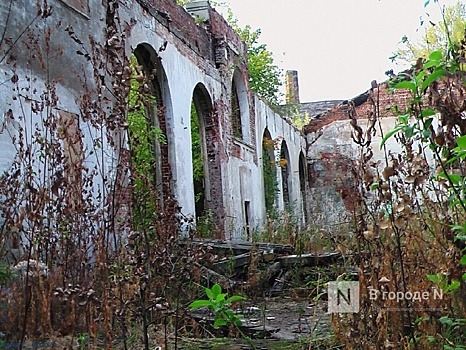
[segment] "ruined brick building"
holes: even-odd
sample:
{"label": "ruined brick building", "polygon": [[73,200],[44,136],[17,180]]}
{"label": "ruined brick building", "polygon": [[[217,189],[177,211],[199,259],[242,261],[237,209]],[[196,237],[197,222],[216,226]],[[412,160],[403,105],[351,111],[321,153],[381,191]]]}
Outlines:
{"label": "ruined brick building", "polygon": [[[288,206],[303,223],[306,191],[306,141],[302,133],[294,128],[288,120],[277,114],[251,92],[248,86],[246,46],[226,22],[206,1],[191,1],[184,9],[173,0],[53,0],[33,2],[22,0],[1,2],[0,7],[1,56],[0,71],[2,75],[0,113],[3,117],[0,138],[0,171],[8,171],[18,153],[22,155],[18,139],[30,139],[50,126],[50,115],[58,125],[56,146],[64,148],[63,155],[67,163],[62,170],[48,166],[43,177],[44,185],[49,180],[52,193],[57,192],[64,172],[73,178],[76,186],[81,183],[81,171],[95,175],[90,190],[95,198],[102,198],[110,181],[120,177],[118,195],[120,216],[125,216],[125,197],[130,189],[124,175],[130,171],[131,156],[127,144],[127,124],[119,119],[122,113],[121,95],[127,94],[124,63],[133,54],[151,82],[147,87],[155,97],[150,110],[152,123],[162,131],[167,141],[156,144],[157,161],[155,179],[161,199],[175,197],[183,218],[196,218],[195,185],[193,181],[193,162],[191,148],[191,110],[193,105],[198,119],[204,177],[201,188],[204,201],[202,210],[210,212],[225,238],[244,238],[264,224],[266,217],[262,162],[264,137],[275,141],[272,157],[277,161],[275,206],[279,211]],[[38,148],[35,161],[41,162],[45,157]],[[97,115],[106,115],[98,120]]]}
{"label": "ruined brick building", "polygon": [[[319,103],[301,104],[302,110],[310,113],[312,117],[311,122],[303,128],[307,139],[308,190],[307,197],[313,199],[307,203],[308,209],[312,214],[309,224],[330,232],[343,233],[348,232],[349,227],[354,225],[354,210],[357,205],[358,190],[356,188],[354,172],[356,163],[361,160],[361,147],[354,140],[355,133],[350,121],[350,114],[355,118],[362,132],[366,132],[376,113],[379,115],[377,128],[371,137],[372,141],[371,149],[374,162],[379,161],[384,165],[386,157],[383,149],[379,148],[384,134],[395,127],[397,118],[392,106],[399,106],[401,111],[406,107],[410,98],[409,91],[399,90],[395,93],[389,89],[387,82],[378,84],[374,81],[370,89],[352,99],[341,101],[326,101],[323,106]],[[396,153],[402,150],[394,138],[389,138],[385,144],[389,152]]]}
{"label": "ruined brick building", "polygon": [[[182,217],[188,222],[208,213],[218,228],[215,235],[229,239],[249,238],[253,231],[263,226],[267,218],[264,158],[274,161],[274,188],[272,204],[279,212],[289,208],[300,224],[332,231],[347,231],[354,205],[351,164],[358,156],[358,147],[352,141],[347,105],[352,104],[359,120],[369,120],[372,106],[369,94],[377,90],[385,114],[383,124],[389,130],[396,123],[389,110],[393,102],[406,102],[404,94],[391,95],[383,83],[351,100],[300,103],[300,112],[309,114],[311,121],[301,133],[291,124],[288,117],[277,114],[249,90],[246,47],[226,21],[205,1],[191,1],[183,8],[173,0],[50,0],[32,5],[27,0],[2,2],[0,6],[2,40],[1,44],[0,71],[2,75],[0,113],[3,118],[0,136],[0,171],[9,171],[17,154],[22,154],[21,138],[29,141],[50,126],[46,115],[53,116],[58,132],[58,146],[63,148],[64,169],[46,167],[52,193],[57,190],[57,178],[67,172],[79,195],[83,171],[93,177],[90,196],[101,198],[111,180],[118,183],[115,205],[119,217],[128,216],[130,209],[131,187],[127,179],[132,166],[126,122],[118,119],[125,107],[119,96],[128,96],[124,63],[133,55],[149,80],[147,89],[155,97],[149,109],[151,123],[162,131],[165,141],[155,143],[157,162],[154,167],[156,187],[160,200],[175,198]],[[197,118],[203,177],[201,182],[194,181],[192,118]],[[296,72],[287,74],[287,102],[299,104],[299,90]],[[32,152],[40,163],[44,157],[40,148]],[[273,148],[263,149],[267,141],[273,141]]]}

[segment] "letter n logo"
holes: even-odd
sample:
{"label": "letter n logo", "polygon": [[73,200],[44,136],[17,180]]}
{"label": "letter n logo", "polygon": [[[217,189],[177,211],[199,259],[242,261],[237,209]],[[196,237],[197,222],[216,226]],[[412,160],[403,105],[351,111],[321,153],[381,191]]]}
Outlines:
{"label": "letter n logo", "polygon": [[359,281],[332,281],[328,283],[328,313],[355,313],[359,312]]}

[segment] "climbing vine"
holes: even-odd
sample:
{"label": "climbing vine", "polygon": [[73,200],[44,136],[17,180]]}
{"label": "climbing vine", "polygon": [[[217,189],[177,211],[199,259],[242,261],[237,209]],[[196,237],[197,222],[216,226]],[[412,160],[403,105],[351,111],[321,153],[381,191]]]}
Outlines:
{"label": "climbing vine", "polygon": [[[191,107],[191,137],[192,143],[191,147],[192,153],[193,175],[193,179],[195,194],[195,200],[196,208],[204,208],[203,201],[205,200],[204,195],[204,165],[201,142],[202,142],[199,122],[199,118],[193,101]],[[202,216],[203,210],[198,209],[196,213],[198,216]]]}
{"label": "climbing vine", "polygon": [[154,219],[154,215],[157,207],[155,169],[158,166],[155,151],[155,142],[165,143],[166,139],[161,130],[154,125],[154,118],[153,113],[156,113],[156,100],[154,95],[148,87],[148,80],[143,69],[139,64],[133,53],[130,58],[130,63],[132,74],[129,95],[128,128],[134,186],[134,196],[138,199],[134,201],[134,225],[137,230],[151,224]]}
{"label": "climbing vine", "polygon": [[275,146],[275,142],[267,137],[263,137],[263,154],[262,158],[263,166],[264,193],[265,199],[265,205],[267,214],[270,215],[274,212],[275,206],[275,201],[277,193],[277,186],[278,186],[276,174],[276,162],[273,157]]}

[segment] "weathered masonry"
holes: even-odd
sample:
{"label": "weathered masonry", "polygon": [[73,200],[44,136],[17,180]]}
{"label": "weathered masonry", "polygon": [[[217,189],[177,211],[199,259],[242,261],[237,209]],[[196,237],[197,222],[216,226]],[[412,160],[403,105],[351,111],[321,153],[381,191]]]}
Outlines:
{"label": "weathered masonry", "polygon": [[[73,174],[76,186],[80,185],[81,173],[96,174],[90,189],[95,198],[105,196],[105,185],[117,178],[120,189],[115,206],[122,218],[128,212],[131,189],[126,176],[131,168],[131,151],[128,147],[127,125],[119,119],[124,112],[120,96],[127,95],[124,62],[137,61],[138,72],[147,83],[146,89],[153,97],[150,105],[146,105],[146,118],[164,134],[164,140],[155,140],[154,178],[161,202],[174,197],[186,221],[210,213],[219,228],[217,235],[230,239],[247,238],[253,229],[260,228],[266,219],[266,205],[263,162],[264,154],[274,162],[275,187],[272,202],[280,211],[289,206],[300,219],[304,220],[304,199],[307,189],[306,140],[286,119],[275,113],[249,90],[245,45],[221,16],[205,1],[193,1],[184,8],[177,5],[175,0],[50,0],[32,4],[30,0],[3,1],[0,5],[0,33],[3,33],[0,50],[0,73],[2,77],[0,111],[2,126],[0,134],[0,171],[8,171],[21,148],[18,141],[21,137],[30,138],[39,130],[44,131],[49,122],[45,116],[54,116],[60,130],[58,138],[67,162],[63,169],[48,167],[40,176],[50,179],[50,188],[56,187],[63,173]],[[194,166],[193,128],[199,138],[196,142],[200,163]],[[274,141],[272,149],[262,149],[269,139]],[[96,142],[100,135],[107,135],[106,141]],[[200,180],[194,180],[196,170],[201,172]],[[95,116],[106,115],[104,124]],[[43,156],[38,150],[36,155],[39,163]]]}
{"label": "weathered masonry", "polygon": [[[313,214],[309,219],[309,224],[314,227],[338,234],[346,234],[354,223],[354,211],[357,205],[358,193],[353,172],[355,164],[361,159],[361,147],[353,141],[354,131],[349,118],[351,112],[357,120],[364,133],[371,122],[371,117],[376,107],[380,110],[379,126],[372,136],[372,149],[374,162],[379,161],[384,165],[386,157],[383,150],[379,146],[384,135],[395,127],[397,118],[392,108],[395,104],[403,110],[410,98],[409,91],[399,90],[394,93],[389,90],[388,83],[376,84],[369,90],[352,99],[343,101],[330,101],[306,104],[301,105],[302,110],[310,111],[312,118],[311,122],[304,128],[308,146],[307,157],[309,185],[307,198],[313,198],[305,203],[309,211]],[[388,150],[393,154],[399,153],[401,148],[394,138],[389,138],[385,144]]]}

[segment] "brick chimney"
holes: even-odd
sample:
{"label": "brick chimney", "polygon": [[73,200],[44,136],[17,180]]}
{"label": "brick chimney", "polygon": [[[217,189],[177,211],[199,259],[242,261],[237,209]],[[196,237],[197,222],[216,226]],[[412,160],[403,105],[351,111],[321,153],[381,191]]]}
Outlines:
{"label": "brick chimney", "polygon": [[300,104],[299,93],[298,72],[294,70],[289,70],[287,71],[286,72],[285,80],[286,90],[286,104]]}

